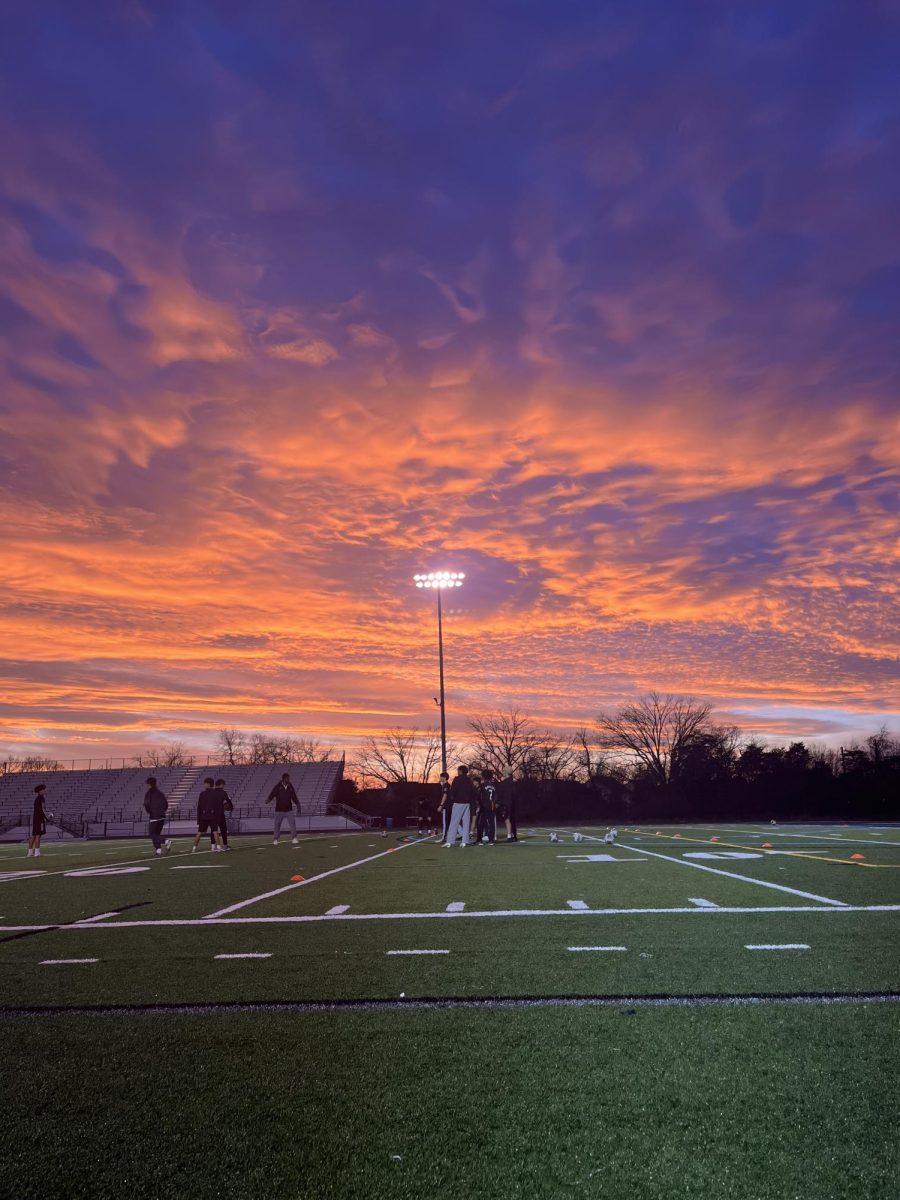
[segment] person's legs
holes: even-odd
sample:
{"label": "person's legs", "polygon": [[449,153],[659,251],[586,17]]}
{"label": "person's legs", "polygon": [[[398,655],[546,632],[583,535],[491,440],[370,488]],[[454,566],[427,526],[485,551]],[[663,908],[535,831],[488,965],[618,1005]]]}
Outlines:
{"label": "person's legs", "polygon": [[276,810],[274,820],[274,841],[277,845],[280,836],[281,826],[285,813]]}
{"label": "person's legs", "polygon": [[228,850],[228,842],[227,819],[224,817],[220,823],[220,831],[224,847]]}
{"label": "person's legs", "polygon": [[292,842],[296,843],[298,839],[297,836],[297,830],[295,814],[293,807],[287,815],[292,836]]}
{"label": "person's legs", "polygon": [[162,839],[161,835],[164,823],[164,819],[156,819],[149,822],[149,834],[155,850],[158,851],[162,849]]}
{"label": "person's legs", "polygon": [[447,835],[445,845],[450,846],[454,845],[457,833],[462,832],[463,840],[464,845],[466,840],[465,833],[465,825],[468,821],[469,814],[467,805],[453,804],[451,810],[447,828]]}

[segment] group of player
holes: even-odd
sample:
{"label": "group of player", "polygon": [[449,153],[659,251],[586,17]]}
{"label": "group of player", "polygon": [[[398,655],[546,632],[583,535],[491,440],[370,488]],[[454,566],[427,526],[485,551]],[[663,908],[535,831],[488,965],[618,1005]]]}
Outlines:
{"label": "group of player", "polygon": [[475,846],[496,844],[498,820],[506,827],[505,843],[518,843],[515,807],[515,790],[512,768],[506,768],[499,782],[490,768],[482,768],[477,779],[473,778],[466,765],[460,765],[452,783],[447,772],[442,772],[440,778],[441,798],[437,809],[441,818],[442,846],[452,848],[459,839],[462,848],[473,842]]}
{"label": "group of player", "polygon": [[[197,852],[202,836],[209,835],[213,853],[228,851],[228,814],[234,811],[234,805],[226,790],[224,778],[207,777],[197,802],[197,831],[194,838],[192,853]],[[172,838],[163,839],[163,831],[170,807],[168,799],[159,788],[155,776],[146,779],[147,791],[144,798],[144,807],[149,819],[149,834],[157,857],[171,850]],[[288,773],[284,773],[280,781],[271,790],[266,802],[275,804],[274,844],[278,844],[283,820],[287,818],[292,835],[292,844],[298,843],[295,812],[300,813],[300,803]]]}

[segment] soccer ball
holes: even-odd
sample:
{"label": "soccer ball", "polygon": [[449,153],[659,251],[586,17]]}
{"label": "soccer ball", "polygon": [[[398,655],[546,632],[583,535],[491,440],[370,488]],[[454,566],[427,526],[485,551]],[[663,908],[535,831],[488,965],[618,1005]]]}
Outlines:
{"label": "soccer ball", "polygon": [[579,832],[575,832],[573,835],[573,841],[580,844],[583,840],[583,835]]}
{"label": "soccer ball", "polygon": [[617,831],[613,829],[607,832],[604,838],[604,844],[613,844],[617,837]]}
{"label": "soccer ball", "polygon": [[551,832],[549,836],[549,841],[552,843],[558,843],[560,840],[559,835],[555,832]]}

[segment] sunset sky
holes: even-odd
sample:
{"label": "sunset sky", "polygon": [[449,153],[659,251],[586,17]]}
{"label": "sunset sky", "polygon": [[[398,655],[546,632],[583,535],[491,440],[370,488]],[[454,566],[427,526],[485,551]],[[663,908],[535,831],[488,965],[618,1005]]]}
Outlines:
{"label": "sunset sky", "polygon": [[543,0],[256,3],[43,0],[6,7],[0,32],[2,183],[0,190],[0,530],[2,534],[0,754],[125,755],[175,738],[206,752],[222,725],[319,737],[342,748],[391,726],[434,726],[437,677],[434,599],[413,587],[415,571],[465,570],[466,585],[446,598],[448,724],[455,733],[470,715],[516,706],[562,732],[650,689],[693,694],[750,732],[845,745],[885,724],[900,733],[900,519],[900,4],[899,0],[615,3]]}

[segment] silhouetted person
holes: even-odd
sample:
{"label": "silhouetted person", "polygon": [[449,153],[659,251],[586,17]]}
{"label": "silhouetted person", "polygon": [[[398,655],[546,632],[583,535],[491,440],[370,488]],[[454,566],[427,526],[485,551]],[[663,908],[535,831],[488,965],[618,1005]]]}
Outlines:
{"label": "silhouetted person", "polygon": [[288,773],[283,773],[280,782],[273,787],[267,799],[266,803],[275,802],[274,834],[273,844],[278,845],[283,818],[287,816],[292,835],[292,844],[298,844],[297,830],[294,811],[294,805],[300,813],[300,806],[298,798]]}
{"label": "silhouetted person", "polygon": [[46,821],[51,814],[47,814],[44,804],[46,785],[38,783],[33,790],[35,794],[31,827],[31,834],[28,841],[27,857],[37,857],[41,855],[40,846],[41,837],[46,831]]}
{"label": "silhouetted person", "polygon": [[451,791],[449,776],[448,772],[441,772],[440,777],[440,798],[438,806],[438,812],[441,819],[441,825],[442,841],[446,842],[449,825],[452,800],[450,795]]}
{"label": "silhouetted person", "polygon": [[471,807],[477,804],[477,793],[468,773],[468,767],[461,765],[458,769],[458,773],[451,785],[450,793],[452,804],[450,826],[444,847],[451,848],[454,844],[457,834],[461,835],[463,848],[468,844],[468,837]]}
{"label": "silhouetted person", "polygon": [[225,788],[225,779],[217,779],[215,782],[215,789],[217,793],[221,790],[222,796],[222,803],[221,816],[219,828],[225,850],[229,850],[227,820],[227,815],[234,811],[234,806]]}
{"label": "silhouetted person", "polygon": [[494,844],[496,837],[496,820],[495,816],[496,800],[496,785],[493,778],[493,772],[489,769],[484,769],[478,795],[478,818],[476,844],[480,845],[486,837],[488,844]]}
{"label": "silhouetted person", "polygon": [[170,838],[163,843],[162,834],[168,809],[168,799],[157,786],[156,777],[150,777],[145,781],[148,788],[144,801],[144,807],[148,814],[149,822],[149,835],[151,839],[157,856],[162,856],[164,846],[167,853],[170,851],[172,842]]}
{"label": "silhouetted person", "polygon": [[219,832],[218,819],[216,811],[217,805],[215,794],[215,784],[213,778],[207,777],[204,781],[205,787],[198,798],[197,819],[197,831],[191,853],[196,853],[201,837],[209,831],[214,843],[211,848],[215,852],[221,852],[221,841]]}

